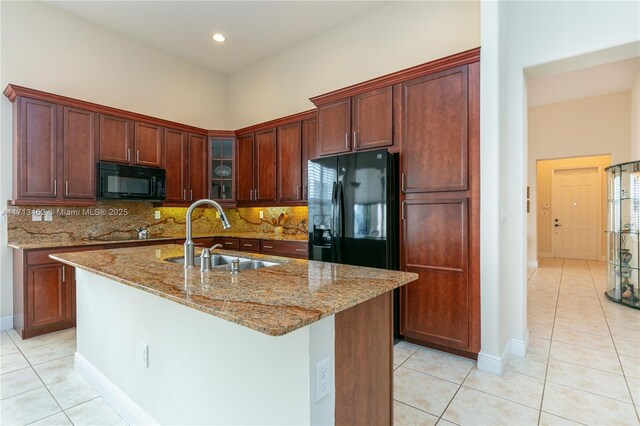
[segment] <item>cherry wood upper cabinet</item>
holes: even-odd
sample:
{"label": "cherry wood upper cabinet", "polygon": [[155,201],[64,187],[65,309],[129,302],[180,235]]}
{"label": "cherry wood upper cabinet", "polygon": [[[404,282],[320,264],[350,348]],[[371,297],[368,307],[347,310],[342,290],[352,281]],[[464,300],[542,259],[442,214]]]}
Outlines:
{"label": "cherry wood upper cabinet", "polygon": [[208,198],[208,185],[207,183],[209,174],[208,167],[209,162],[208,155],[208,142],[206,136],[194,134],[189,134],[189,178],[190,188],[188,196],[190,202],[206,198]]}
{"label": "cherry wood upper cabinet", "polygon": [[403,97],[402,115],[404,192],[408,193],[415,192],[449,191],[466,190],[468,186],[468,81],[467,66],[463,66],[408,81],[402,85]]}
{"label": "cherry wood upper cabinet", "polygon": [[131,159],[131,141],[133,125],[133,121],[118,117],[100,114],[99,121],[99,157],[100,161],[124,163],[130,163]]}
{"label": "cherry wood upper cabinet", "polygon": [[276,191],[276,155],[277,151],[276,142],[276,129],[272,129],[265,131],[256,133],[254,145],[255,151],[255,182],[254,201],[276,201],[277,196]]}
{"label": "cherry wood upper cabinet", "polygon": [[469,302],[470,298],[468,248],[468,201],[463,192],[461,197],[447,196],[447,198],[427,196],[423,199],[406,201],[403,225],[403,270],[417,273],[420,278],[401,289],[401,332],[404,336],[462,350],[469,350]]}
{"label": "cherry wood upper cabinet", "polygon": [[300,121],[289,125],[278,127],[277,132],[277,159],[279,176],[277,182],[277,197],[279,201],[297,201],[302,199],[302,158],[302,125]]}
{"label": "cherry wood upper cabinet", "polygon": [[254,193],[254,151],[253,147],[254,143],[254,135],[252,134],[238,136],[237,144],[237,197],[238,201],[253,201]]}
{"label": "cherry wood upper cabinet", "polygon": [[347,98],[326,104],[318,107],[319,144],[318,148],[319,155],[328,155],[344,153],[351,151],[351,138],[350,134],[351,128],[351,99]]}
{"label": "cherry wood upper cabinet", "polygon": [[303,200],[308,200],[308,161],[318,158],[318,124],[317,119],[309,119],[302,122],[303,155],[302,174],[303,196]]}
{"label": "cherry wood upper cabinet", "polygon": [[135,156],[134,163],[137,165],[153,167],[163,167],[163,128],[159,126],[141,122],[135,122]]}
{"label": "cherry wood upper cabinet", "polygon": [[361,150],[391,146],[393,143],[393,88],[391,86],[384,88],[364,93],[357,95],[352,98],[353,109],[352,116],[352,140],[354,149]]}
{"label": "cherry wood upper cabinet", "polygon": [[63,111],[63,172],[64,188],[63,197],[69,199],[80,199],[90,201],[94,200],[96,196],[96,186],[95,182],[96,176],[96,152],[95,154],[97,114],[90,111],[64,106]]}
{"label": "cherry wood upper cabinet", "polygon": [[187,133],[179,130],[171,129],[165,129],[164,140],[165,138],[165,154],[166,184],[165,189],[166,203],[186,203],[187,199],[188,181],[188,154],[189,156]]}
{"label": "cherry wood upper cabinet", "polygon": [[14,178],[14,184],[18,198],[51,199],[56,198],[58,194],[58,170],[57,166],[58,160],[58,140],[59,124],[58,113],[59,109],[56,104],[27,98],[21,98],[18,103],[16,144],[17,166],[16,174]]}

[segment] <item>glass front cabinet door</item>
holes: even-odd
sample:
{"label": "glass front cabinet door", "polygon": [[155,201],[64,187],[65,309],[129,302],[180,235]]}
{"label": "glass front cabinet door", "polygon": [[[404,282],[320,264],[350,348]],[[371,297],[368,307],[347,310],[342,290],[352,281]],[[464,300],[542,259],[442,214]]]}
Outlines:
{"label": "glass front cabinet door", "polygon": [[631,162],[614,165],[607,168],[607,188],[608,200],[607,204],[608,278],[608,287],[605,293],[610,300],[635,308],[640,308],[638,293],[639,273],[640,264],[639,260],[640,250],[640,162]]}
{"label": "glass front cabinet door", "polygon": [[210,157],[211,161],[210,178],[210,198],[221,203],[230,203],[235,202],[235,191],[234,184],[235,166],[234,162],[235,138],[210,137]]}

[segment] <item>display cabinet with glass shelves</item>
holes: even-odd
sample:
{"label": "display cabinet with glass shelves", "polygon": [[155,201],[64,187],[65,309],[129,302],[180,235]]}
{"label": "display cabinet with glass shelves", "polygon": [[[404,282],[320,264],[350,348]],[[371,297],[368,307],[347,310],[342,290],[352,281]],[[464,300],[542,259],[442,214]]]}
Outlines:
{"label": "display cabinet with glass shelves", "polygon": [[231,137],[210,137],[210,177],[209,188],[210,198],[221,203],[231,203],[235,202],[235,196],[234,179],[235,169],[234,154],[235,138]]}
{"label": "display cabinet with glass shelves", "polygon": [[605,295],[611,300],[640,310],[640,300],[638,291],[640,261],[640,161],[614,165],[607,168],[607,192],[608,196],[607,211],[607,224],[608,242],[607,267],[608,271],[607,280],[608,285]]}

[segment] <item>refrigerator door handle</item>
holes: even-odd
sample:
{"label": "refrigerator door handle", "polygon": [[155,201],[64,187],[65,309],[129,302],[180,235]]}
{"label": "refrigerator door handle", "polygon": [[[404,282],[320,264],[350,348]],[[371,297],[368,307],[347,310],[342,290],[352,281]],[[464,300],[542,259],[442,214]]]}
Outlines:
{"label": "refrigerator door handle", "polygon": [[337,184],[335,197],[336,207],[335,219],[336,223],[335,228],[335,246],[336,260],[339,264],[342,262],[341,253],[341,248],[343,236],[343,213],[344,207],[343,198],[342,183],[340,180]]}

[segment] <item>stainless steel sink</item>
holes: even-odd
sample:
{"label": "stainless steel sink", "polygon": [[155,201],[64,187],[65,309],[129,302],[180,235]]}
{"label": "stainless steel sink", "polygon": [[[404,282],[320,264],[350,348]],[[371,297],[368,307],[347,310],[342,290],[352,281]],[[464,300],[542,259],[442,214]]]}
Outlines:
{"label": "stainless steel sink", "polygon": [[[231,264],[232,260],[239,259],[239,271],[247,270],[258,269],[262,268],[279,265],[279,263],[262,261],[224,255],[213,254],[211,257],[211,268],[221,270],[231,270]],[[184,265],[184,257],[177,257],[175,258],[171,258],[165,259],[166,261],[178,264]],[[194,259],[194,267],[200,267],[201,263],[201,258],[197,255]]]}

